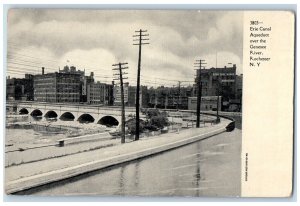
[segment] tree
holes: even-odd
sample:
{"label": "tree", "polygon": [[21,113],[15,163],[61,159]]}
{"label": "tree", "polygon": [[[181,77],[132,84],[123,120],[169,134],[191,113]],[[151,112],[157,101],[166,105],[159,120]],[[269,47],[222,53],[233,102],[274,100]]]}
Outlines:
{"label": "tree", "polygon": [[146,111],[146,115],[148,120],[148,125],[147,123],[146,128],[153,131],[154,130],[156,130],[164,128],[164,127],[169,125],[169,122],[167,117],[167,113],[165,112],[161,112],[157,109],[149,109]]}
{"label": "tree", "polygon": [[[136,130],[136,124],[135,119],[136,118],[132,119],[127,122],[128,132],[130,134],[135,134]],[[144,131],[145,126],[145,122],[143,121],[139,121],[139,131],[140,133]]]}
{"label": "tree", "polygon": [[[160,129],[163,129],[164,127],[169,125],[169,122],[167,116],[168,116],[166,112],[161,112],[157,109],[145,109],[147,110],[143,111],[146,115],[147,119],[146,121],[140,121],[140,132],[144,131],[146,129],[152,131],[156,131]],[[136,130],[135,121],[135,119],[132,119],[127,122],[128,130],[128,131],[130,134],[134,134]]]}
{"label": "tree", "polygon": [[160,115],[154,116],[150,119],[150,124],[154,126],[155,126],[160,129],[164,128],[164,127],[169,125],[169,122],[167,117],[161,114]]}
{"label": "tree", "polygon": [[150,119],[154,116],[158,116],[160,113],[158,109],[147,109],[145,112],[148,119]]}

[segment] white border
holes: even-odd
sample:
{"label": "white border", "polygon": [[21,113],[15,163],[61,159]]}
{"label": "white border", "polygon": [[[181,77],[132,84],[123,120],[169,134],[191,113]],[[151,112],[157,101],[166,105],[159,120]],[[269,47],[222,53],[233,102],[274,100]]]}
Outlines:
{"label": "white border", "polygon": [[[131,203],[131,201],[147,201],[142,204],[156,204],[157,200],[162,205],[168,204],[176,205],[180,205],[184,202],[189,202],[190,205],[198,205],[203,203],[198,203],[198,201],[210,201],[204,203],[206,204],[214,205],[220,203],[223,205],[232,205],[231,201],[235,201],[235,204],[240,204],[240,202],[249,201],[243,204],[249,205],[253,203],[261,205],[261,204],[268,205],[275,205],[274,201],[286,204],[296,204],[297,199],[296,195],[297,189],[297,185],[294,186],[295,193],[293,198],[286,199],[286,198],[281,199],[275,198],[243,198],[239,199],[235,198],[160,198],[140,198],[136,199],[126,198],[92,198],[74,197],[70,198],[66,197],[58,198],[38,198],[38,200],[32,197],[25,198],[11,197],[5,197],[5,201],[14,201],[12,202],[4,202],[5,205],[17,205],[21,204],[24,205],[41,204],[37,202],[32,203],[31,201],[50,201],[42,203],[48,205],[58,204],[52,201],[60,201],[60,204],[67,204],[63,202],[73,201],[72,205],[82,205],[82,201],[86,201],[94,205],[99,205],[99,203],[90,201],[102,201],[106,204],[114,205],[121,202],[125,205],[141,204],[140,202]],[[200,7],[203,9],[232,9],[236,10],[251,9],[259,9],[263,10],[284,8],[283,9],[294,7],[291,5],[264,5],[267,3],[274,3],[270,0],[262,0],[242,1],[236,0],[226,1],[227,5],[221,0],[210,0],[208,5],[202,4],[204,3],[208,3],[208,1],[203,2],[188,0],[183,1],[175,0],[159,0],[145,1],[141,2],[136,0],[134,1],[126,1],[126,5],[122,0],[103,0],[101,5],[97,5],[97,7],[112,8],[139,8],[144,7],[152,9],[157,8],[168,9],[166,8],[177,9],[184,9]],[[50,1],[34,0],[29,1],[15,0],[3,0],[1,10],[1,26],[3,29],[1,33],[2,40],[4,37],[4,7],[5,3],[15,7],[46,7],[44,6],[56,7],[60,6],[65,7],[90,7],[96,5],[85,5],[88,4],[97,4],[100,2],[96,0],[75,1],[69,0],[54,0]],[[1,106],[0,109],[0,115],[5,118],[4,109],[4,91],[0,97]],[[297,4],[297,0],[287,0],[279,2],[277,0],[276,3],[289,4]],[[4,41],[1,41],[2,48],[1,53],[2,58],[1,60],[2,66],[4,59]],[[5,75],[4,68],[2,68],[1,73],[3,80],[3,88],[5,88]],[[3,202],[3,181],[0,181],[0,191]],[[0,124],[4,125],[4,118],[1,118]],[[296,83],[297,89],[296,98],[298,95],[298,86]],[[0,170],[1,175],[3,178],[3,170]],[[1,134],[3,134],[3,127],[1,127]],[[1,147],[1,154],[3,154],[3,147]],[[265,203],[257,203],[257,201],[262,201]],[[3,165],[3,158],[1,158],[2,167]],[[114,201],[114,203],[107,203],[110,201]],[[298,28],[299,21],[296,21]],[[296,116],[298,116],[297,108],[295,111],[297,112]],[[296,120],[295,127],[298,126]],[[295,156],[295,163],[297,159],[297,156]],[[65,5],[71,3],[73,5]],[[237,5],[229,5],[231,4],[239,4]],[[297,131],[295,131],[295,135],[297,135]],[[38,5],[32,5],[34,4],[40,4]],[[297,53],[297,59],[299,59]],[[271,201],[267,203],[266,201]]]}

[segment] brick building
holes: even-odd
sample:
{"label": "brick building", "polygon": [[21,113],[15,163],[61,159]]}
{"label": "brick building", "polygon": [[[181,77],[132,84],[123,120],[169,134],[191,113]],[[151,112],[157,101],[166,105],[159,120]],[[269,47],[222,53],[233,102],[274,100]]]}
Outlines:
{"label": "brick building", "polygon": [[[125,105],[131,107],[135,107],[136,103],[136,86],[129,86],[129,83],[127,82],[123,84],[124,92],[124,101]],[[146,86],[141,86],[140,89],[140,99],[139,97],[141,107],[147,107],[149,98],[148,97],[148,90]],[[121,89],[119,85],[115,85],[114,88],[114,105],[121,105]]]}
{"label": "brick building", "polygon": [[[229,99],[233,99],[235,98],[236,90],[236,66],[234,63],[232,67],[216,68],[205,69],[201,69],[202,94],[202,96],[218,96],[218,95],[223,97],[225,101],[229,101]],[[196,73],[193,96],[197,96],[197,84],[198,80],[199,68]]]}
{"label": "brick building", "polygon": [[[204,96],[202,97],[201,98],[201,111],[216,111],[218,107],[218,97],[216,96]],[[197,108],[197,97],[189,97],[188,100],[188,110],[196,110]],[[219,97],[219,110],[220,112],[221,108],[222,97]]]}
{"label": "brick building", "polygon": [[148,105],[149,107],[153,107],[171,109],[187,109],[188,107],[188,97],[191,97],[193,94],[193,87],[190,86],[186,87],[175,87],[166,87],[162,86],[155,89],[156,88],[151,88],[148,90],[149,94],[149,101]]}
{"label": "brick building", "polygon": [[83,73],[80,71],[76,71],[76,67],[71,67],[71,70],[67,65],[63,70],[59,70],[59,72],[44,74],[44,68],[42,68],[42,74],[34,76],[33,80],[34,94],[34,101],[49,102],[75,103],[80,102],[81,92],[82,86],[81,82]]}
{"label": "brick building", "polygon": [[88,89],[89,85],[93,84],[94,82],[94,74],[95,73],[91,72],[90,76],[84,76],[86,75],[81,76],[81,84],[82,82],[81,90],[82,88],[80,102],[89,102],[88,99]]}
{"label": "brick building", "polygon": [[112,96],[113,90],[113,85],[97,82],[96,83],[92,82],[87,85],[87,103],[90,104],[95,104],[112,105],[113,103],[113,94]]}
{"label": "brick building", "polygon": [[243,74],[239,75],[237,75],[236,78],[236,99],[241,100],[242,98],[243,81]]}
{"label": "brick building", "polygon": [[[114,105],[118,105],[117,106],[121,105],[121,88],[119,84],[115,84],[113,89]],[[129,83],[127,82],[125,83],[123,83],[124,98],[124,102],[126,106],[128,102],[129,88]]]}
{"label": "brick building", "polygon": [[[140,103],[140,106],[146,108],[144,107],[148,107],[148,100],[149,102],[148,91],[147,86],[141,86],[140,89],[140,95],[139,99]],[[135,107],[136,103],[136,86],[129,86],[128,91],[128,101],[127,105],[131,107]]]}
{"label": "brick building", "polygon": [[6,80],[6,99],[9,100],[14,100],[33,101],[34,99],[33,79],[33,75],[29,74],[25,74],[25,78],[12,78],[8,77]]}
{"label": "brick building", "polygon": [[38,101],[42,102],[65,103],[81,103],[96,104],[113,105],[114,95],[113,93],[114,83],[110,84],[105,84],[99,82],[95,83],[93,71],[89,76],[85,76],[85,71],[77,70],[75,66],[66,66],[61,70],[60,68],[58,72],[45,73],[45,69],[43,66],[40,74],[36,75],[26,74],[24,78],[19,79],[15,78],[10,79],[9,76],[6,81],[6,98],[9,100]]}

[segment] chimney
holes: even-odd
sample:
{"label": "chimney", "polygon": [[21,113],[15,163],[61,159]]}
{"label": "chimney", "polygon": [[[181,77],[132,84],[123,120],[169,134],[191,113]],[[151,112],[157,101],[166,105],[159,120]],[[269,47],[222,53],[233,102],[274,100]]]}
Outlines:
{"label": "chimney", "polygon": [[42,68],[42,75],[44,75],[44,72],[45,68],[43,66]]}
{"label": "chimney", "polygon": [[91,72],[90,75],[92,78],[94,76],[94,72]]}

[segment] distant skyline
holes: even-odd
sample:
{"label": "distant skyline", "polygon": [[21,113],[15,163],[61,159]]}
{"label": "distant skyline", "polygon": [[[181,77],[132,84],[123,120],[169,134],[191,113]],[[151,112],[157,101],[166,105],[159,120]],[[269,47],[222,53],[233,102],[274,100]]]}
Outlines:
{"label": "distant skyline", "polygon": [[[128,81],[131,85],[136,85],[136,80],[138,53],[138,47],[132,45],[135,30],[144,29],[149,32],[150,44],[142,47],[142,60],[141,85],[158,86],[163,85],[168,86],[177,85],[177,81],[185,81],[183,85],[193,84],[195,72],[194,63],[197,58],[205,59],[207,63],[206,68],[217,67],[232,66],[227,63],[237,64],[237,74],[242,74],[243,42],[243,12],[237,11],[209,11],[187,10],[176,11],[158,10],[88,10],[13,9],[8,12],[7,47],[8,54],[7,65],[7,75],[14,77],[23,77],[26,72],[36,74],[41,72],[41,67],[45,66],[45,73],[58,71],[60,66],[61,70],[66,64],[75,66],[81,70],[85,69],[87,76],[91,72],[95,72],[95,79],[101,82],[110,83],[113,78],[112,64],[123,62],[129,62]],[[218,57],[216,62],[216,53]]]}

